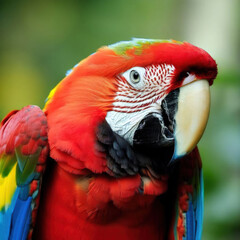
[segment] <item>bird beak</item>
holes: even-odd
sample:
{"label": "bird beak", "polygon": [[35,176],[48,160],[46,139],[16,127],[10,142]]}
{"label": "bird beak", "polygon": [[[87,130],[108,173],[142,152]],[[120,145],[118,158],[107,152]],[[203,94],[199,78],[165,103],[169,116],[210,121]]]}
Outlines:
{"label": "bird beak", "polygon": [[174,138],[175,139],[174,152],[171,162],[191,152],[195,147],[202,136],[206,126],[208,120],[210,107],[210,89],[209,84],[207,80],[198,80],[183,86],[179,89],[178,108],[174,118],[175,119]]}

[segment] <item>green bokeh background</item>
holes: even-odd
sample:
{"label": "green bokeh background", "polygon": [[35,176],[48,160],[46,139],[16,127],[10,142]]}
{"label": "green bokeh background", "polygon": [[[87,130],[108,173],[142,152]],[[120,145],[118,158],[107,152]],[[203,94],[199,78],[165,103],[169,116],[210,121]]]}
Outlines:
{"label": "green bokeh background", "polygon": [[210,119],[205,133],[199,145],[203,160],[205,183],[205,203],[203,239],[210,240],[214,239],[223,240],[240,239],[240,72],[239,68],[240,56],[240,1],[236,0],[126,0],[119,1],[107,0],[88,0],[48,1],[44,0],[37,2],[24,0],[20,1],[0,1],[0,114],[1,118],[11,110],[20,108],[29,104],[35,104],[42,107],[49,91],[64,77],[67,70],[101,46],[106,45],[122,40],[128,40],[133,37],[184,40],[205,49],[216,59],[219,69],[219,74],[212,88],[212,105]]}

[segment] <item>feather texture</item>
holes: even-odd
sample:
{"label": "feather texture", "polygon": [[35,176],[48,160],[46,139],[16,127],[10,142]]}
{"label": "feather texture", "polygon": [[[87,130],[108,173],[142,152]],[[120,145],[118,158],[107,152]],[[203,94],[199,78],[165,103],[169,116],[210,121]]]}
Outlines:
{"label": "feather texture", "polygon": [[177,214],[175,218],[174,230],[175,234],[175,239],[182,240],[189,240],[193,239],[196,240],[200,240],[202,231],[203,211],[203,186],[202,165],[199,153],[196,147],[189,155],[181,159],[179,171],[179,176],[177,180],[178,186],[178,192],[176,204]]}
{"label": "feather texture", "polygon": [[[54,239],[88,239],[120,240],[125,239],[178,240],[201,239],[201,234],[203,203],[203,195],[201,163],[197,148],[174,165],[169,167],[169,159],[172,155],[174,138],[170,136],[174,128],[175,105],[178,99],[177,91],[181,86],[187,71],[193,72],[196,79],[206,79],[211,84],[217,73],[217,67],[215,62],[207,52],[188,43],[171,40],[158,40],[134,39],[103,47],[73,67],[66,76],[50,93],[43,111],[34,106],[29,106],[19,111],[13,111],[2,121],[0,132],[0,230],[4,240],[30,238],[43,240]],[[134,137],[139,122],[143,130],[137,134],[137,140],[150,145],[161,146],[160,150],[139,151],[143,144],[137,149],[132,140],[123,133],[124,124],[118,119],[123,119],[131,132],[129,136]],[[148,92],[142,83],[135,89],[127,77],[133,66],[145,73],[144,77]],[[34,225],[39,199],[39,194],[46,158],[48,159],[47,167],[43,180],[43,185],[36,226]],[[154,113],[155,121],[143,122],[146,114]],[[124,112],[123,118],[114,118],[116,109],[120,114]],[[119,131],[112,127],[111,122],[119,122]],[[148,107],[156,104],[154,111]],[[133,118],[129,118],[129,112],[133,113]],[[138,108],[148,111],[138,112]],[[107,118],[112,113],[112,121]],[[163,97],[171,95],[168,99]],[[162,108],[167,107],[167,111]]]}
{"label": "feather texture", "polygon": [[47,134],[47,122],[44,114],[37,106],[28,106],[19,111],[13,111],[2,121],[0,131],[0,225],[1,239],[5,240],[10,239],[18,240],[25,239],[29,236],[30,237],[35,222],[35,218],[38,205],[41,181],[41,177],[45,166],[45,161],[48,153]]}

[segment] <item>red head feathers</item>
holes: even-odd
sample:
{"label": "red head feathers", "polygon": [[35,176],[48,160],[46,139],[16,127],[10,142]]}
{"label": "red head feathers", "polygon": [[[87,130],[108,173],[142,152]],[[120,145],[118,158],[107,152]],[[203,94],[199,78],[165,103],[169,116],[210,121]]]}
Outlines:
{"label": "red head feathers", "polygon": [[156,40],[134,39],[131,41],[121,42],[105,47],[100,48],[97,52],[89,56],[72,69],[71,73],[62,80],[50,94],[45,109],[48,118],[49,126],[49,139],[51,150],[51,156],[62,164],[64,167],[73,172],[80,173],[86,168],[90,169],[95,172],[102,172],[106,168],[104,158],[94,151],[94,136],[96,125],[105,118],[108,111],[112,110],[115,95],[117,90],[117,81],[116,76],[129,69],[135,66],[145,67],[154,64],[169,64],[175,67],[171,90],[181,85],[181,75],[185,72],[193,72],[200,79],[207,79],[211,82],[216,77],[217,71],[217,67],[215,62],[207,52],[186,42],[183,43],[172,40]]}

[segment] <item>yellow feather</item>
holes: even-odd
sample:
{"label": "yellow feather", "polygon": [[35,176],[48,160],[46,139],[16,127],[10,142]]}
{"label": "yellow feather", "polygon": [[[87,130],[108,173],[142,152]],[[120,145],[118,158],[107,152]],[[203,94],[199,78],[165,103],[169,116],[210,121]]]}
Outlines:
{"label": "yellow feather", "polygon": [[16,180],[16,169],[17,163],[16,163],[9,173],[8,176],[4,177],[3,178],[0,174],[0,211],[5,208],[5,209],[11,204],[12,198],[14,194],[17,187]]}

